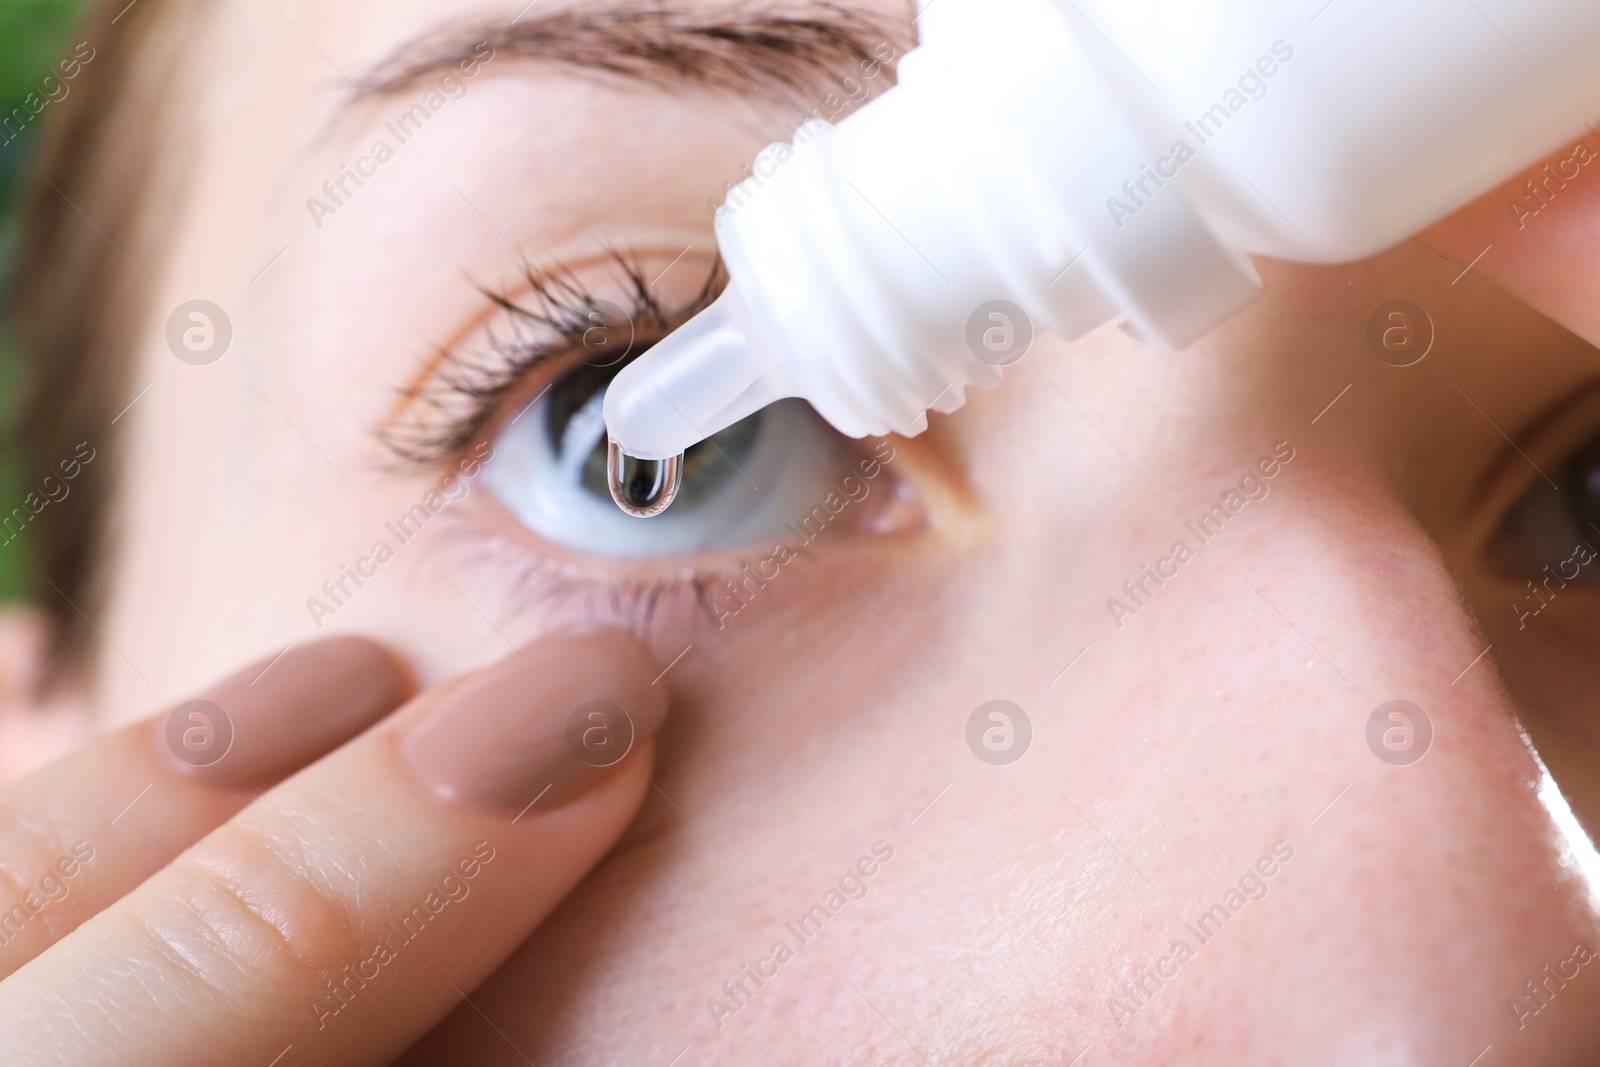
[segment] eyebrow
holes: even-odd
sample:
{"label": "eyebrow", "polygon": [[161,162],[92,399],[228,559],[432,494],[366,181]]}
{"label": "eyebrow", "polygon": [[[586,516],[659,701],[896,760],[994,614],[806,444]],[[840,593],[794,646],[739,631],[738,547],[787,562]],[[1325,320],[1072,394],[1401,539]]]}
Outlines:
{"label": "eyebrow", "polygon": [[434,74],[472,61],[486,43],[499,56],[565,67],[582,75],[650,85],[668,91],[691,87],[733,94],[752,94],[789,100],[819,97],[837,87],[842,71],[857,71],[871,78],[881,66],[893,83],[893,62],[909,45],[909,23],[896,34],[856,9],[830,3],[705,9],[693,18],[673,0],[664,3],[593,2],[506,21],[439,27],[407,42],[356,81],[356,100],[405,91]]}

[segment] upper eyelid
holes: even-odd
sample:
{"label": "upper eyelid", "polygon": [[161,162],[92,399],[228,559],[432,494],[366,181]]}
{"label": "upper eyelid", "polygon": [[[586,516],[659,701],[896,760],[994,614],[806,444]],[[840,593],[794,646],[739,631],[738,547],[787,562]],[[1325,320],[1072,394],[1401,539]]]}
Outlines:
{"label": "upper eyelid", "polygon": [[[403,467],[413,469],[440,463],[468,447],[485,432],[506,404],[533,375],[579,350],[584,332],[593,326],[587,315],[603,302],[616,306],[616,302],[596,295],[592,286],[580,278],[577,268],[563,263],[543,268],[524,260],[524,283],[515,294],[481,285],[477,286],[494,310],[460,342],[436,352],[422,376],[400,390],[396,407],[373,431],[378,440]],[[659,299],[639,253],[611,250],[605,260],[614,267],[629,323],[649,345],[709,303],[719,293],[727,278],[720,258],[713,259],[696,294],[679,305],[666,305]],[[542,341],[495,334],[496,317],[513,327],[544,326],[552,335]],[[482,343],[469,351],[467,343],[481,337]]]}

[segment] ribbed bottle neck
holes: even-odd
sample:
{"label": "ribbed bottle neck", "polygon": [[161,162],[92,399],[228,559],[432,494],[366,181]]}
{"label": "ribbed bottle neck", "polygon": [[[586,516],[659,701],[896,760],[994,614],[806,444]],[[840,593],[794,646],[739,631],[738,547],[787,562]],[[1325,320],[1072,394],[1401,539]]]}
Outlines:
{"label": "ribbed bottle neck", "polygon": [[982,305],[1001,299],[1020,305],[1037,328],[1075,337],[1121,314],[1144,340],[1184,346],[1254,298],[1258,289],[1249,262],[1218,245],[1176,185],[1159,191],[1133,217],[1115,218],[1106,202],[1155,158],[1102,71],[1104,62],[1062,11],[1046,0],[1005,0],[984,11],[987,29],[978,39],[941,37],[932,23],[926,41],[902,60],[897,85],[834,127],[812,123],[798,131],[794,143],[769,147],[756,166],[758,175],[732,191],[718,219],[718,244],[772,352],[820,414],[851,435],[920,432],[926,409],[952,410],[970,385],[992,386],[999,373],[968,344],[968,320]]}

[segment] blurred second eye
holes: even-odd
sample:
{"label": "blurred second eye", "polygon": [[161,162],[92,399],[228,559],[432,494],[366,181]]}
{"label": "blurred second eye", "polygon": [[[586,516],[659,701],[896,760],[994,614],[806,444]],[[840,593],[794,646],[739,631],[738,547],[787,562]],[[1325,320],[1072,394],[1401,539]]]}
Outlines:
{"label": "blurred second eye", "polygon": [[1568,457],[1552,473],[1559,488],[1539,480],[1511,510],[1490,543],[1490,558],[1502,573],[1519,578],[1536,578],[1547,566],[1556,570],[1564,580],[1600,581],[1599,565],[1586,565],[1596,558],[1592,545],[1600,545],[1600,435],[1596,435]]}

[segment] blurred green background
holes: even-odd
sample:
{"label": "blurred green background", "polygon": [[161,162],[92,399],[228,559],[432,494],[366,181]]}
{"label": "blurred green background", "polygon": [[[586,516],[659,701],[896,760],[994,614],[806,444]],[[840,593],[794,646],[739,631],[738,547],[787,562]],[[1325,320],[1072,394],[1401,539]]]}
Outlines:
{"label": "blurred green background", "polygon": [[[0,0],[0,116],[10,115],[14,108],[22,107],[28,93],[39,91],[42,78],[51,72],[58,57],[69,50],[69,38],[82,0]],[[15,271],[15,250],[19,224],[18,184],[37,142],[38,122],[48,117],[48,108],[19,136],[0,147],[0,306],[7,306]],[[24,594],[30,538],[26,535],[0,547],[0,600],[16,599]],[[17,413],[16,362],[8,335],[0,325],[0,428],[4,442],[10,443],[10,430]],[[27,492],[27,479],[11,447],[0,449],[0,515],[9,514]]]}

